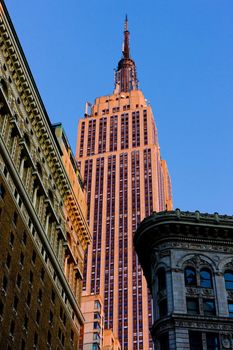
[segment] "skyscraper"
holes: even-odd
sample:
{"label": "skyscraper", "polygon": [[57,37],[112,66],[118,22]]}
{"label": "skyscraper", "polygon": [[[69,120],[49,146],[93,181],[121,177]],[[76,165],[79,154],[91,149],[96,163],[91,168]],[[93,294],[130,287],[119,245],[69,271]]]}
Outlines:
{"label": "skyscraper", "polygon": [[138,86],[136,67],[130,55],[128,21],[126,17],[124,32],[123,56],[119,62],[115,75],[115,89],[113,94],[97,98],[94,104],[87,103],[85,117],[79,121],[78,131],[77,152],[76,156],[86,185],[88,208],[88,218],[93,239],[87,253],[84,274],[83,295],[100,294],[104,300],[105,328],[112,329],[115,335],[119,337],[122,349],[135,350],[152,348],[152,344],[149,340],[149,326],[151,315],[151,309],[146,283],[136,255],[133,249],[133,236],[140,221],[154,211],[171,209],[172,205],[170,180],[165,161],[161,160],[156,127],[151,109]]}

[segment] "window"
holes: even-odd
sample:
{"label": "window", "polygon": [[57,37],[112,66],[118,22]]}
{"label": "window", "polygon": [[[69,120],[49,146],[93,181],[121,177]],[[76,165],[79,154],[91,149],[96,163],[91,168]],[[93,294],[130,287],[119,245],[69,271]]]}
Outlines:
{"label": "window", "polygon": [[189,340],[190,350],[201,350],[203,349],[202,340],[202,333],[198,332],[189,332]]}
{"label": "window", "polygon": [[99,350],[100,348],[98,343],[93,343],[92,348],[92,350]]}
{"label": "window", "polygon": [[4,311],[4,305],[2,301],[0,301],[0,316],[2,316]]}
{"label": "window", "polygon": [[41,270],[41,280],[44,281],[45,272],[43,268]]}
{"label": "window", "polygon": [[94,329],[98,329],[99,331],[100,327],[100,326],[98,322],[94,322]]}
{"label": "window", "polygon": [[28,306],[30,306],[31,298],[31,294],[32,293],[28,292],[26,302]]}
{"label": "window", "polygon": [[207,346],[207,350],[220,350],[219,339],[217,334],[211,333],[207,333],[206,336]]}
{"label": "window", "polygon": [[54,304],[55,301],[55,294],[54,290],[52,290],[51,295],[51,299]]}
{"label": "window", "polygon": [[162,290],[166,289],[166,275],[165,270],[164,268],[160,268],[160,270],[159,268],[157,272],[158,284],[158,292]]}
{"label": "window", "polygon": [[11,257],[9,253],[7,256],[6,263],[6,265],[9,270],[11,262]]}
{"label": "window", "polygon": [[28,322],[29,320],[27,316],[25,314],[24,322],[24,326],[25,330],[28,330]]}
{"label": "window", "polygon": [[22,278],[20,274],[18,272],[16,283],[17,287],[20,288],[21,286]]}
{"label": "window", "polygon": [[228,306],[229,316],[231,318],[233,318],[233,302],[228,302]]}
{"label": "window", "polygon": [[197,298],[188,298],[186,299],[187,309],[187,313],[190,314],[199,314],[199,302]]}
{"label": "window", "polygon": [[25,231],[23,234],[22,240],[24,244],[25,246],[27,242],[27,235]]}
{"label": "window", "polygon": [[19,300],[17,296],[14,297],[13,306],[13,308],[16,312],[17,310]]}
{"label": "window", "polygon": [[32,257],[32,261],[35,265],[36,257],[36,253],[33,249]]}
{"label": "window", "polygon": [[163,317],[167,315],[167,299],[164,299],[160,301],[158,305],[159,309],[159,317]]}
{"label": "window", "polygon": [[13,223],[16,227],[17,223],[18,216],[17,212],[14,212],[13,217]]}
{"label": "window", "polygon": [[24,339],[22,339],[21,346],[21,350],[25,350],[25,348],[26,344]]}
{"label": "window", "polygon": [[196,270],[192,267],[186,267],[185,270],[185,285],[188,286],[195,286],[197,285]]}
{"label": "window", "polygon": [[95,300],[94,308],[100,310],[100,302],[97,300]]}
{"label": "window", "polygon": [[3,288],[6,292],[7,289],[8,281],[6,277],[7,276],[3,276],[3,282],[2,286],[3,284]]}
{"label": "window", "polygon": [[34,344],[37,348],[38,342],[38,335],[35,331],[34,338]]}
{"label": "window", "polygon": [[12,248],[13,247],[14,241],[14,235],[11,231],[9,238],[9,244]]}
{"label": "window", "polygon": [[49,320],[50,325],[53,321],[53,313],[50,309]]}
{"label": "window", "polygon": [[227,290],[233,290],[233,272],[231,271],[226,271],[224,274],[225,282],[225,286]]}
{"label": "window", "polygon": [[212,299],[203,299],[203,307],[204,315],[208,316],[212,316],[216,314],[215,303],[216,302]]}
{"label": "window", "polygon": [[0,184],[0,199],[3,199],[5,195],[5,190],[2,184]]}
{"label": "window", "polygon": [[212,277],[211,273],[209,269],[203,268],[202,270],[201,268],[200,275],[200,286],[204,288],[212,288]]}
{"label": "window", "polygon": [[14,333],[15,328],[15,324],[14,320],[11,321],[10,330],[10,334],[13,335]]}
{"label": "window", "polygon": [[32,271],[30,271],[29,278],[29,284],[32,285],[33,281],[33,275]]}
{"label": "window", "polygon": [[164,335],[160,337],[159,341],[160,345],[160,350],[169,350],[169,338],[168,334],[164,334]]}
{"label": "window", "polygon": [[42,295],[43,297],[42,291],[43,290],[39,289],[38,298],[38,300],[41,304],[42,300]]}
{"label": "window", "polygon": [[50,331],[48,331],[47,337],[47,341],[50,346],[51,344],[52,337]]}
{"label": "window", "polygon": [[40,321],[40,315],[41,315],[39,310],[37,310],[36,315],[36,321],[38,325]]}

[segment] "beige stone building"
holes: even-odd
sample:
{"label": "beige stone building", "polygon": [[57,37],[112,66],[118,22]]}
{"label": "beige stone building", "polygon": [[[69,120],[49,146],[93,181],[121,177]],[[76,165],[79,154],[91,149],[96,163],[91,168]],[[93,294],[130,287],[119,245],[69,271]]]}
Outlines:
{"label": "beige stone building", "polygon": [[25,57],[3,1],[0,1],[0,265],[0,349],[12,350],[43,349],[77,349],[80,328],[84,321],[80,306],[80,298],[82,278],[83,256],[91,237],[85,218],[86,212],[85,195],[74,158],[70,152],[63,132],[56,127],[56,136],[32,76]]}
{"label": "beige stone building", "polygon": [[111,329],[119,339],[122,349],[133,350],[147,350],[152,348],[152,343],[149,339],[149,326],[151,322],[151,303],[147,291],[147,285],[133,247],[133,236],[140,221],[154,211],[159,211],[172,208],[171,185],[166,163],[161,158],[156,127],[151,107],[138,87],[138,83],[135,64],[130,56],[128,22],[127,19],[125,23],[123,57],[119,62],[115,77],[115,89],[113,94],[97,98],[93,104],[87,103],[84,119],[80,119],[78,129],[77,151],[76,155],[81,173],[84,179],[87,193],[88,211],[88,219],[93,237],[92,243],[89,247],[84,269],[83,295],[100,294],[103,300],[105,323],[105,329]]}

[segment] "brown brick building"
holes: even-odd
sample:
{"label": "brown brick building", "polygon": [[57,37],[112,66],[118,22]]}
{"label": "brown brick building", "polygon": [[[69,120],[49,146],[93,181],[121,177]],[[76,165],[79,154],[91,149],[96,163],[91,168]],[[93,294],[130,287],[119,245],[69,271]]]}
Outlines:
{"label": "brown brick building", "polygon": [[60,127],[52,127],[44,106],[39,94],[3,1],[0,4],[0,266],[0,349],[77,349],[77,343],[80,327],[84,321],[80,307],[83,260],[85,250],[90,240],[90,234],[85,219],[86,212],[85,195],[75,161],[64,133]]}

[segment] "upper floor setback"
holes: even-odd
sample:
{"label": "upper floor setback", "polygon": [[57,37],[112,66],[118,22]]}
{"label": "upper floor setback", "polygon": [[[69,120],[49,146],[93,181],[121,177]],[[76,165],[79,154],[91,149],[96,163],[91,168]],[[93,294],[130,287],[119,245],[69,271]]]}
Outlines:
{"label": "upper floor setback", "polygon": [[124,93],[117,93],[107,96],[103,96],[96,98],[94,104],[87,102],[86,103],[84,116],[87,118],[94,117],[100,117],[104,115],[110,115],[131,110],[135,110],[145,108],[151,109],[150,105],[143,95],[142,91],[138,90],[134,90]]}

